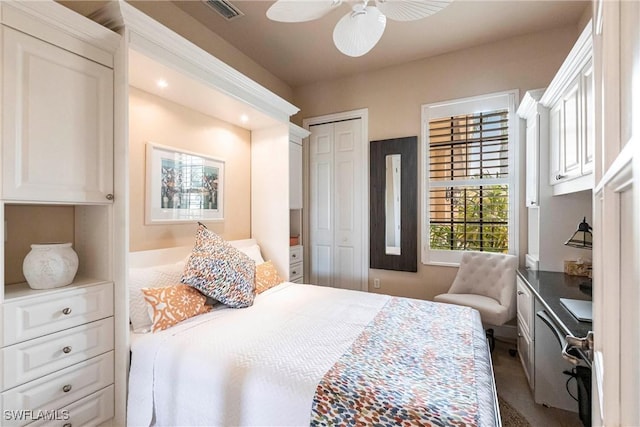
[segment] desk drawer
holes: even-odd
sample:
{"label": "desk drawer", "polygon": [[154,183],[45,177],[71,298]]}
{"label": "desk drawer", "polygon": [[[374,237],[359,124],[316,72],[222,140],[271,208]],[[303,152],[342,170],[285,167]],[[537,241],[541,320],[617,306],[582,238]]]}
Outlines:
{"label": "desk drawer", "polygon": [[[88,360],[2,393],[2,413],[6,415],[6,411],[12,411],[17,414],[19,410],[46,411],[57,410],[97,391],[113,383],[114,369],[113,351],[104,355]],[[12,426],[25,425],[29,420],[22,421],[14,419],[9,421],[3,421],[3,425]]]}
{"label": "desk drawer", "polygon": [[59,412],[64,419],[53,421],[40,420],[29,425],[29,427],[95,427],[114,417],[114,385],[110,386],[71,404],[62,408]]}
{"label": "desk drawer", "polygon": [[1,350],[3,368],[2,391],[6,390],[98,355],[114,349],[114,341],[113,318],[106,319],[7,347]]}
{"label": "desk drawer", "polygon": [[105,284],[80,288],[74,288],[64,292],[47,293],[29,298],[22,298],[16,301],[6,301],[3,305],[3,337],[2,346],[6,346],[90,322],[108,317],[113,315],[113,286],[111,282]]}
{"label": "desk drawer", "polygon": [[524,329],[529,336],[533,336],[533,322],[534,302],[532,293],[520,277],[517,277],[517,310],[519,321],[522,325],[522,329]]}
{"label": "desk drawer", "polygon": [[533,363],[534,352],[533,343],[530,336],[522,329],[522,325],[520,321],[518,321],[518,339],[517,343],[518,353],[527,379],[532,390],[534,386]]}

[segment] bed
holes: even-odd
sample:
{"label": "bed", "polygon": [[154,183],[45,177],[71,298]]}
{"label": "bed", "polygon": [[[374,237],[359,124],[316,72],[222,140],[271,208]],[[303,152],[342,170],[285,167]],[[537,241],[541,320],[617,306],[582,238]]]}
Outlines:
{"label": "bed", "polygon": [[[129,425],[195,426],[200,425],[294,426],[303,425],[463,425],[500,426],[490,355],[478,312],[469,308],[376,294],[285,282],[257,295],[251,307],[236,310],[218,304],[212,311],[186,320],[168,329],[154,333],[132,334],[127,417]],[[173,248],[169,250],[139,252],[130,254],[130,265],[137,267],[172,262],[185,257],[190,248]],[[256,243],[246,239],[238,245]]]}

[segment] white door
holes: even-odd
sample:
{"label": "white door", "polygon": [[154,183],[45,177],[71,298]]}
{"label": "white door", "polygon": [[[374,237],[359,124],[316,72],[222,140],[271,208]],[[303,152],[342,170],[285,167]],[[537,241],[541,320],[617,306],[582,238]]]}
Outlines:
{"label": "white door", "polygon": [[640,186],[640,83],[640,2],[599,1],[595,5],[595,64],[596,136],[595,167],[597,184],[594,193],[594,354],[592,392],[592,424],[596,426],[640,426],[640,301]]}
{"label": "white door", "polygon": [[364,230],[362,218],[366,202],[363,175],[366,159],[363,151],[361,119],[349,120],[310,126],[309,158],[310,220],[310,281],[314,284],[359,290],[363,289],[363,236]]}

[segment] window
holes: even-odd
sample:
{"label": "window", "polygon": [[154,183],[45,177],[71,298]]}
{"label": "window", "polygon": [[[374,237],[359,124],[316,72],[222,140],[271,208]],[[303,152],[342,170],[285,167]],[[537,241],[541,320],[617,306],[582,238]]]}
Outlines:
{"label": "window", "polygon": [[425,185],[423,221],[423,263],[454,264],[458,262],[462,251],[470,250],[509,253],[515,253],[516,211],[515,146],[516,124],[514,113],[516,92],[511,92],[423,106],[425,172],[424,177]]}

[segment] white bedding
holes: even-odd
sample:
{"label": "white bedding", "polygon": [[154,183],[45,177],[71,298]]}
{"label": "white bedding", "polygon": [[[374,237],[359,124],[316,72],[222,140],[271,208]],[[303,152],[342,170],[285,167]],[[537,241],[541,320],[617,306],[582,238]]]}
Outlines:
{"label": "white bedding", "polygon": [[[133,342],[128,408],[128,424],[132,426],[155,425],[177,426],[182,425],[309,425],[311,404],[318,383],[339,357],[344,353],[390,297],[381,295],[289,283],[284,283],[257,296],[252,307],[241,309],[221,308],[197,317],[164,331],[137,337]],[[189,352],[182,351],[188,346]]]}
{"label": "white bedding", "polygon": [[[132,426],[261,425],[309,425],[315,390],[325,374],[348,349],[391,297],[382,295],[315,286],[284,283],[257,296],[252,308],[232,309],[221,306],[209,313],[191,319],[162,332],[138,336],[132,343],[132,361],[129,387],[128,424]],[[491,374],[483,375],[491,370],[489,357],[485,354],[478,362],[477,391],[479,397],[480,425],[492,425],[495,421]],[[480,351],[486,348],[478,316],[476,335],[480,337]]]}

